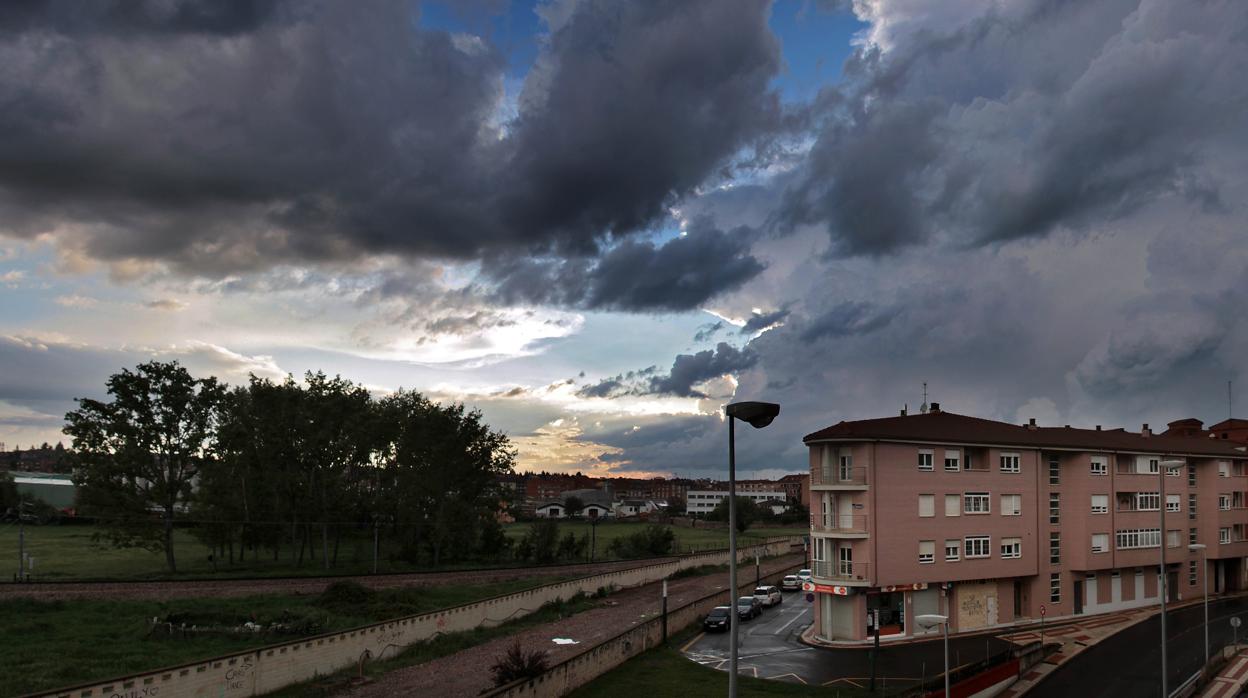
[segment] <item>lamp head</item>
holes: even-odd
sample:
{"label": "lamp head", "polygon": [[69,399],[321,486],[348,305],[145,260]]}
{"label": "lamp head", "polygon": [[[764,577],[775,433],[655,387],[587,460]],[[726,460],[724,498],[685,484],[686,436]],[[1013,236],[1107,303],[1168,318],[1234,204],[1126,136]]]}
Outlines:
{"label": "lamp head", "polygon": [[925,628],[929,628],[945,624],[948,620],[947,616],[935,614],[924,614],[915,616],[916,623]]}
{"label": "lamp head", "polygon": [[763,428],[769,425],[779,413],[781,407],[777,404],[762,402],[749,401],[729,404],[726,408],[726,413],[729,418],[739,419],[749,424],[755,428]]}

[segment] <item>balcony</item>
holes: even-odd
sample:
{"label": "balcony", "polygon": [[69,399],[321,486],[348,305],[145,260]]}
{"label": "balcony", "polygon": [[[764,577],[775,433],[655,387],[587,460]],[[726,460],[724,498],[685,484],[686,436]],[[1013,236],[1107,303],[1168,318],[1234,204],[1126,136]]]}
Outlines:
{"label": "balcony", "polygon": [[865,562],[851,562],[815,560],[813,564],[812,573],[816,583],[824,582],[842,585],[857,586],[866,586],[870,584],[869,563]]}
{"label": "balcony", "polygon": [[826,518],[826,526],[823,516],[816,514],[813,518],[812,532],[834,538],[851,539],[862,539],[868,536],[868,522],[866,514],[841,514],[831,513]]}
{"label": "balcony", "polygon": [[866,490],[868,486],[866,466],[854,465],[846,467],[834,462],[830,467],[817,467],[813,469],[811,483],[812,489],[828,491],[833,490]]}

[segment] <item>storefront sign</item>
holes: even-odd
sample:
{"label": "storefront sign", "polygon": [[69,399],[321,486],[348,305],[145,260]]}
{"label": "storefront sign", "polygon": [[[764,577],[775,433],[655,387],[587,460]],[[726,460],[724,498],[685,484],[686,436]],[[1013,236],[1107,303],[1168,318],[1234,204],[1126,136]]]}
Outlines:
{"label": "storefront sign", "polygon": [[923,583],[905,584],[900,585],[884,586],[878,588],[878,593],[889,593],[903,591],[911,591],[924,590],[928,588],[928,583],[924,582]]}
{"label": "storefront sign", "polygon": [[850,595],[850,588],[845,586],[839,586],[819,584],[811,582],[804,582],[802,586],[803,590],[807,592],[814,592],[844,596]]}

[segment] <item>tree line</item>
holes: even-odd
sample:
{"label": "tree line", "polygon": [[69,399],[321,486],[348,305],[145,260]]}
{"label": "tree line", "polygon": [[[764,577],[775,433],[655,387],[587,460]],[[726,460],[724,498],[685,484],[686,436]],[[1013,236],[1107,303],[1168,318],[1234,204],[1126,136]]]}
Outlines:
{"label": "tree line", "polygon": [[176,362],[148,362],[108,378],[108,400],[77,399],[78,408],[67,414],[64,432],[73,439],[72,459],[81,512],[102,522],[101,538],[112,545],[140,547],[164,553],[169,572],[177,572],[173,530],[180,521],[195,521],[191,531],[224,561],[266,555],[329,567],[336,565],[343,537],[383,529],[400,543],[400,555],[410,561],[437,564],[460,558],[496,555],[509,545],[495,516],[500,498],[494,478],[513,471],[515,452],[506,436],[488,427],[479,411],[432,402],[419,393],[402,390],[377,400],[361,385],[319,372],[278,382],[251,376],[246,386],[230,387],[213,377],[196,378]]}

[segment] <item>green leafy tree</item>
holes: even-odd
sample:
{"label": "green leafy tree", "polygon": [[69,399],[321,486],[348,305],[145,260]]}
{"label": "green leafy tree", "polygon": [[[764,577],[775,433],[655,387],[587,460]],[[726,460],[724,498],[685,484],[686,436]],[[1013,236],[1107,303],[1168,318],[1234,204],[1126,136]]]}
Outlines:
{"label": "green leafy tree", "polygon": [[[750,498],[738,496],[736,500],[736,526],[738,533],[743,533],[754,523],[762,517],[762,513],[758,505]],[[725,496],[707,516],[708,520],[728,522],[729,518],[729,499]]]}
{"label": "green leafy tree", "polygon": [[556,560],[559,552],[559,523],[553,519],[538,519],[531,524],[523,539],[523,547],[528,553],[528,557],[539,563],[546,564]]}
{"label": "green leafy tree", "polygon": [[[107,382],[109,401],[78,399],[79,408],[67,414],[64,432],[73,438],[76,482],[83,511],[100,519],[105,525],[104,538],[117,547],[139,547],[164,552],[169,572],[177,572],[173,541],[174,520],[191,502],[195,482],[209,456],[224,389],[214,378],[195,379],[178,363],[149,362],[111,376]],[[153,516],[158,517],[160,525],[152,525]]]}
{"label": "green leafy tree", "polygon": [[16,516],[19,497],[13,478],[10,472],[6,471],[0,471],[0,519],[3,519],[10,511]]}
{"label": "green leafy tree", "polygon": [[568,497],[564,500],[564,506],[569,517],[579,517],[585,506],[583,500],[578,497],[573,495]]}

